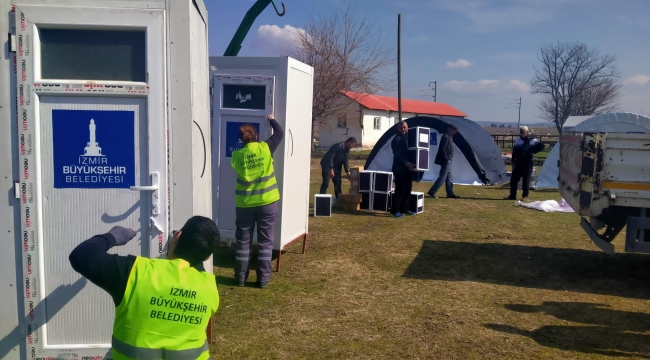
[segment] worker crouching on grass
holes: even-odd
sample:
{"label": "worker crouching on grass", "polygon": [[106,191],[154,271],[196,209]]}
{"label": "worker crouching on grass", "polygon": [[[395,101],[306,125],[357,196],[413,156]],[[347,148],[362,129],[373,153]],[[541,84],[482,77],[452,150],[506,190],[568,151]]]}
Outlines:
{"label": "worker crouching on grass", "polygon": [[273,130],[273,135],[263,142],[259,142],[255,127],[249,124],[242,125],[239,130],[240,138],[244,144],[242,148],[232,153],[231,164],[237,175],[236,194],[236,241],[235,276],[238,286],[244,286],[249,274],[250,249],[255,229],[257,225],[257,240],[259,247],[257,262],[257,285],[261,288],[266,288],[270,279],[275,224],[278,211],[277,201],[281,198],[274,173],[273,154],[283,137],[283,130],[272,115],[268,115],[268,120]]}
{"label": "worker crouching on grass", "polygon": [[348,180],[350,180],[349,159],[349,155],[350,149],[356,147],[357,141],[355,137],[350,137],[345,142],[337,143],[331,146],[322,159],[320,163],[322,171],[322,184],[320,188],[319,194],[326,194],[330,179],[332,179],[334,187],[334,204],[336,203],[338,196],[342,193],[341,186],[342,179],[341,166],[347,175]]}
{"label": "worker crouching on grass", "polygon": [[167,259],[152,259],[132,255],[122,256],[106,253],[110,248],[127,244],[136,235],[136,231],[121,227],[113,227],[107,234],[97,235],[77,246],[68,257],[73,269],[110,294],[116,306],[112,340],[112,355],[114,360],[131,359],[209,359],[206,329],[213,314],[218,310],[219,298],[215,276],[205,271],[202,263],[212,255],[220,241],[219,231],[213,220],[201,216],[194,216],[186,222],[180,231],[174,233],[170,241]]}

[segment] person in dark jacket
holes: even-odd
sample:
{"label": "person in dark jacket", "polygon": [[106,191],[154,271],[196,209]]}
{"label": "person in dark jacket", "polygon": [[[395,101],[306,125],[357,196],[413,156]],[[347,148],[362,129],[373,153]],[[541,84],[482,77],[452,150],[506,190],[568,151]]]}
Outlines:
{"label": "person in dark jacket", "polygon": [[515,140],[512,153],[512,174],[510,184],[510,195],[503,199],[510,200],[516,200],[517,188],[518,182],[522,179],[522,190],[523,188],[522,200],[527,200],[529,193],[530,180],[533,167],[533,155],[541,151],[545,148],[544,144],[533,138],[529,137],[529,128],[523,125],[520,129],[520,137]]}
{"label": "person in dark jacket", "polygon": [[396,218],[402,218],[406,215],[416,215],[408,209],[412,185],[412,178],[415,165],[408,161],[408,149],[407,136],[408,126],[405,121],[400,121],[397,125],[397,133],[394,137],[391,143],[391,148],[393,152],[393,160],[392,169],[395,185],[395,191],[393,199],[393,203],[391,209],[391,215]]}
{"label": "person in dark jacket", "polygon": [[321,160],[320,164],[322,169],[322,183],[319,194],[326,194],[329,185],[329,181],[331,178],[334,185],[334,204],[335,202],[341,192],[341,167],[343,167],[345,172],[350,180],[349,159],[349,150],[357,145],[357,141],[354,137],[350,137],[344,142],[337,143],[331,146],[327,152]]}
{"label": "person in dark jacket", "polygon": [[453,137],[458,130],[450,124],[447,129],[447,133],[442,135],[440,141],[437,154],[435,158],[434,163],[440,166],[440,170],[439,175],[435,182],[428,192],[427,194],[434,198],[438,198],[436,194],[442,185],[443,181],[445,183],[446,193],[448,198],[459,198],[459,196],[455,195],[453,189],[453,179],[451,169],[454,152],[453,143]]}

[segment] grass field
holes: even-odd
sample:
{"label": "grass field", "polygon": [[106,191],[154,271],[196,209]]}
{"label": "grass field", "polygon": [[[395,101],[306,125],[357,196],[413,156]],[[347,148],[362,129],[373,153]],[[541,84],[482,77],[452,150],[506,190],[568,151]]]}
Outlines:
{"label": "grass field", "polygon": [[[233,286],[234,249],[223,247],[215,257],[215,272],[218,277],[221,305],[214,319],[214,341],[211,349],[215,359],[650,359],[650,292],[648,284],[650,257],[618,253],[612,256],[599,252],[582,231],[576,214],[545,213],[513,206],[514,202],[499,200],[508,194],[505,188],[457,186],[455,191],[465,199],[426,199],[424,213],[406,219],[391,219],[386,214],[369,212],[336,213],[330,218],[310,218],[307,252],[302,256],[300,243],[287,247],[280,273],[273,273],[269,287],[263,290],[250,286],[239,288]],[[312,159],[311,193],[316,192],[320,180],[319,161]],[[532,191],[530,200],[559,199],[557,192]],[[426,192],[430,183],[415,183],[414,190]],[[623,239],[620,235],[614,242],[620,252]]]}

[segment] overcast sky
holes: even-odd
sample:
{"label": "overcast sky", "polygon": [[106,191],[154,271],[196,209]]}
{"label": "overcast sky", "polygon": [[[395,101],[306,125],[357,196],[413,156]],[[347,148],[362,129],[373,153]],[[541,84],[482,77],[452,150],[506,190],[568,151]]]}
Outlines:
{"label": "overcast sky", "polygon": [[[602,53],[615,55],[624,85],[619,105],[621,111],[650,115],[650,0],[361,0],[352,0],[358,13],[368,15],[382,31],[386,41],[397,46],[397,13],[402,12],[402,97],[423,100],[432,100],[433,91],[428,91],[429,82],[438,81],[438,101],[447,103],[467,113],[470,119],[480,121],[517,121],[517,110],[510,108],[517,98],[522,97],[522,123],[541,122],[536,105],[539,99],[529,93],[529,85],[537,60],[537,49],[544,43],[560,41],[579,41],[596,48]],[[310,15],[332,11],[345,2],[339,0],[285,0],[287,11],[284,17],[277,16],[271,5],[257,18],[246,39],[238,56],[274,56],[279,45],[288,39],[291,33],[304,26]],[[222,55],[253,0],[233,0],[229,2],[205,0],[209,13],[210,55]],[[384,95],[397,96],[396,78],[394,88]]]}

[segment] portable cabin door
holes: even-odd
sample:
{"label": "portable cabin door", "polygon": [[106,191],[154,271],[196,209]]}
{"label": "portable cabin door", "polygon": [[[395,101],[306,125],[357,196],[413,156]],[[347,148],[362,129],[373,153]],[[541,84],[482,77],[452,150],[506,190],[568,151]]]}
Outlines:
{"label": "portable cabin door", "polygon": [[70,252],[83,241],[97,234],[102,234],[119,225],[137,230],[138,234],[128,245],[110,249],[113,254],[155,256],[160,255],[167,228],[167,170],[164,53],[165,22],[163,9],[155,10],[36,6],[16,6],[17,37],[23,40],[21,49],[17,52],[18,74],[19,151],[17,160],[22,166],[20,181],[23,246],[23,277],[27,357],[32,358],[78,358],[83,359],[110,358],[111,337],[115,306],[108,293],[85,279],[72,269],[68,259]]}
{"label": "portable cabin door", "polygon": [[264,141],[271,134],[271,129],[266,118],[269,114],[273,114],[274,84],[274,77],[264,76],[239,76],[215,75],[213,79],[213,88],[214,94],[212,136],[214,144],[213,149],[213,216],[218,225],[222,239],[235,239],[235,188],[237,179],[236,174],[231,165],[232,152],[241,148],[243,144],[239,136],[239,128],[245,124],[251,124],[256,128],[260,141]]}

